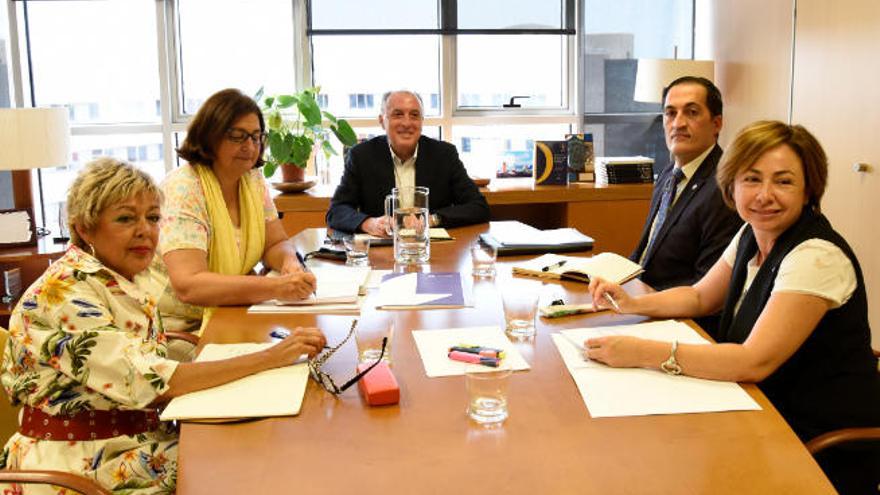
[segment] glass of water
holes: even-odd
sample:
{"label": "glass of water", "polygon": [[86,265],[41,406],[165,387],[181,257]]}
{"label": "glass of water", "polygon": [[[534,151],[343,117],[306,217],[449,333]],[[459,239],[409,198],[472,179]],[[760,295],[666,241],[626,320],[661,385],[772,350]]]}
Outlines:
{"label": "glass of water", "polygon": [[343,237],[343,242],[346,255],[346,265],[351,266],[369,266],[369,259],[370,237],[365,234],[354,234]]}
{"label": "glass of water", "polygon": [[465,378],[468,397],[467,415],[474,421],[482,425],[498,425],[508,418],[508,387],[512,370],[508,367],[503,365],[498,368],[490,368],[480,365],[471,365],[466,369]]}
{"label": "glass of water", "polygon": [[470,245],[470,251],[472,262],[472,275],[481,278],[489,278],[494,276],[496,272],[495,268],[495,264],[497,257],[497,249],[493,246],[477,241]]}
{"label": "glass of water", "polygon": [[540,283],[534,280],[515,278],[504,282],[501,286],[501,292],[506,331],[511,336],[517,338],[530,338],[536,334],[535,320],[540,294]]}

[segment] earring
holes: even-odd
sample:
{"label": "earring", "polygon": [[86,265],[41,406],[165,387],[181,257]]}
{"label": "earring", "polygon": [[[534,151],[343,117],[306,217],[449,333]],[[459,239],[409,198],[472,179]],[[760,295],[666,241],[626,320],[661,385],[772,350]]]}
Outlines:
{"label": "earring", "polygon": [[90,253],[93,257],[96,256],[95,249],[93,245],[89,243],[88,245],[90,249]]}

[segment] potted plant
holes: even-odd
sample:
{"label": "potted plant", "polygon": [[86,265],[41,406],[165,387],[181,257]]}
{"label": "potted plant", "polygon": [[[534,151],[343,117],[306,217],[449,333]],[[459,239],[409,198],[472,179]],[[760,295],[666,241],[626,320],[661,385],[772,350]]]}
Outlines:
{"label": "potted plant", "polygon": [[331,132],[343,145],[352,146],[358,141],[356,135],[348,122],[320,109],[316,97],[321,88],[314,87],[292,94],[283,94],[263,97],[263,88],[260,89],[254,99],[260,103],[265,119],[268,145],[264,157],[265,164],[263,168],[264,176],[268,178],[273,176],[277,168],[281,166],[284,182],[302,181],[305,168],[316,146],[320,147],[327,158],[337,153],[330,142]]}

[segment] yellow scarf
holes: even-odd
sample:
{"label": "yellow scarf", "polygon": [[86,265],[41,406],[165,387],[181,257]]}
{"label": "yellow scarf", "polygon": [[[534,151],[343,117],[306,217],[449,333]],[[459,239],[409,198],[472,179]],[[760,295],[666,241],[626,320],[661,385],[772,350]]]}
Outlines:
{"label": "yellow scarf", "polygon": [[[206,200],[206,205],[212,233],[208,249],[208,266],[210,271],[226,275],[243,275],[249,273],[262,257],[265,246],[265,218],[260,195],[250,173],[244,174],[239,181],[239,204],[242,253],[236,240],[235,230],[217,178],[210,167],[195,164],[194,169],[198,175]],[[213,314],[215,307],[205,308],[199,335],[200,336]]]}

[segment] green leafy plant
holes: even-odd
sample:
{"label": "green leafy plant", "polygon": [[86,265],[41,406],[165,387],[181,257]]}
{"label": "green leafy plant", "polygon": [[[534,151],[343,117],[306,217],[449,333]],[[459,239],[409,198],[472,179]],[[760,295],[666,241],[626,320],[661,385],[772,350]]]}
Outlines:
{"label": "green leafy plant", "polygon": [[331,133],[344,145],[353,146],[357,140],[356,134],[348,122],[320,109],[316,97],[320,91],[320,87],[314,87],[292,94],[282,94],[264,97],[262,87],[253,99],[260,103],[266,123],[267,145],[264,157],[265,164],[263,168],[264,174],[267,178],[273,176],[277,168],[283,164],[293,164],[301,168],[305,168],[315,146],[319,146],[327,158],[337,154],[330,140]]}

